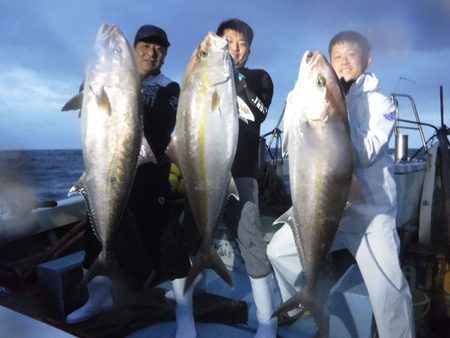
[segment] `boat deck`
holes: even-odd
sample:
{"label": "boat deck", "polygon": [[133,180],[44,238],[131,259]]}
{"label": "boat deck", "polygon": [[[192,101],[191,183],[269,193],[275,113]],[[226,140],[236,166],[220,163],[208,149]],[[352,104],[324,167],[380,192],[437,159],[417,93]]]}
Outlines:
{"label": "boat deck", "polygon": [[[97,333],[91,328],[85,332],[83,325],[70,326],[48,316],[48,306],[42,298],[41,290],[36,288],[27,290],[24,294],[8,300],[13,295],[2,298],[0,309],[0,337],[49,337],[53,338],[66,337],[106,337],[105,331]],[[233,280],[235,287],[231,288],[212,271],[207,270],[208,293],[247,303],[248,315],[247,324],[230,324],[196,321],[197,338],[224,337],[231,337],[240,338],[253,337],[256,331],[257,324],[256,319],[256,309],[253,301],[248,277],[244,271],[237,269],[233,272]],[[151,337],[163,338],[168,337],[174,337],[176,328],[175,320],[167,320],[167,316],[162,315],[165,321],[157,322],[152,319],[152,323],[145,325],[130,322],[130,331],[124,335],[120,335],[128,338]],[[312,337],[316,333],[316,328],[312,318],[305,318],[280,326],[278,332],[278,338],[289,338],[293,337],[300,338]],[[158,286],[164,289],[170,289],[170,283],[166,282]],[[111,314],[111,325],[114,326],[115,314]],[[98,321],[105,321],[106,313],[103,317],[99,315]],[[229,317],[237,317],[232,312]],[[141,327],[135,330],[131,327]],[[215,318],[209,318],[209,322]],[[160,310],[164,312],[165,308]]]}
{"label": "boat deck", "polygon": [[[238,270],[233,272],[234,289],[230,287],[212,271],[207,270],[208,292],[214,293],[228,298],[245,301],[248,305],[248,320],[247,324],[238,324],[230,325],[215,323],[196,322],[197,334],[197,338],[227,338],[231,337],[240,338],[254,337],[257,328],[256,313],[256,308],[252,297],[249,279],[247,275],[242,271]],[[293,322],[289,324],[281,325],[278,330],[278,337],[283,338],[305,338],[313,337],[316,332],[316,327],[312,318],[305,318]],[[169,322],[163,322],[150,325],[127,336],[127,338],[154,337],[174,337],[176,326],[174,321]],[[166,283],[165,288],[170,286]]]}

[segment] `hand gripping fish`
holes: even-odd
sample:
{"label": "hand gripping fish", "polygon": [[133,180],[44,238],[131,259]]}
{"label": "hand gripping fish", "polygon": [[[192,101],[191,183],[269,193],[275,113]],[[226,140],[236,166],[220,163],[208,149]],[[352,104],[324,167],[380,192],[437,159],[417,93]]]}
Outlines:
{"label": "hand gripping fish", "polygon": [[301,291],[283,304],[273,315],[277,315],[299,307],[300,304],[310,311],[318,326],[320,337],[328,337],[328,322],[318,293],[317,284],[324,267],[324,262],[334,238],[346,204],[352,177],[352,150],[345,99],[337,77],[331,66],[320,52],[312,53],[308,51],[304,54],[301,64],[298,79],[294,88],[288,95],[284,120],[286,135],[283,150],[288,153],[290,186],[293,206],[278,220],[289,223],[293,232],[300,260],[306,275],[306,285]]}
{"label": "hand gripping fish", "polygon": [[198,274],[205,268],[209,267],[214,269],[228,284],[232,284],[231,276],[215,250],[211,248],[212,234],[231,184],[233,192],[237,194],[231,175],[231,168],[235,155],[238,133],[238,116],[233,67],[226,40],[213,33],[208,34],[194,52],[187,67],[181,90],[177,112],[175,131],[176,135],[175,145],[176,161],[183,175],[187,195],[202,241],[201,247],[188,274],[185,290],[190,287]]}
{"label": "hand gripping fish", "polygon": [[[113,25],[102,25],[98,32],[95,43],[95,54],[87,68],[83,91],[64,106],[63,111],[79,108],[81,103],[81,132],[84,172],[77,184],[72,188],[70,193],[79,192],[84,195],[93,229],[102,245],[101,252],[81,283],[83,285],[98,274],[111,275],[116,272],[117,264],[113,252],[113,241],[124,214],[134,178],[143,139],[142,119],[139,107],[140,81],[132,48],[118,27]],[[155,162],[151,149],[147,149],[153,158],[149,160]]]}

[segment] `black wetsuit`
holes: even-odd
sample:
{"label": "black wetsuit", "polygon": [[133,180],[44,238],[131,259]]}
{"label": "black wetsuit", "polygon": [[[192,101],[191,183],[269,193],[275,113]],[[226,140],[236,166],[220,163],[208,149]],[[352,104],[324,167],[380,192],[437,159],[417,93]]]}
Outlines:
{"label": "black wetsuit", "polygon": [[[115,253],[122,270],[127,277],[130,287],[134,289],[141,287],[150,273],[154,274],[153,284],[170,279],[185,277],[190,265],[183,243],[182,231],[178,222],[168,178],[169,174],[170,164],[165,154],[165,150],[169,142],[176,120],[176,110],[180,89],[179,85],[161,74],[156,76],[151,76],[144,80],[141,91],[144,120],[144,134],[152,149],[157,160],[157,164],[151,163],[145,163],[138,167],[129,200],[126,214],[116,236],[115,245]],[[100,252],[101,245],[90,230],[87,236],[86,256],[82,266],[89,267]]]}
{"label": "black wetsuit", "polygon": [[247,105],[250,109],[255,121],[239,119],[239,135],[237,148],[235,158],[232,169],[232,174],[234,178],[245,177],[251,177],[256,178],[258,162],[258,153],[260,130],[261,123],[266,119],[268,107],[270,106],[273,94],[273,83],[268,73],[261,69],[254,69],[242,68],[237,70],[246,77],[237,84],[237,94]]}

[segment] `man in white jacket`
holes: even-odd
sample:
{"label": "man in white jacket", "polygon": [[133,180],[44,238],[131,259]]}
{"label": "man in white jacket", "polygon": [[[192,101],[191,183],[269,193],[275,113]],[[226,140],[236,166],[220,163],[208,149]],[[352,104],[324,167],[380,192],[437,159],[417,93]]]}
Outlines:
{"label": "man in white jacket", "polygon": [[[346,97],[353,149],[354,170],[364,196],[363,201],[352,201],[345,210],[331,250],[348,249],[357,262],[368,291],[379,335],[382,338],[415,336],[414,321],[410,288],[402,272],[398,256],[399,250],[399,240],[396,228],[396,187],[393,175],[393,160],[388,153],[389,140],[393,133],[394,121],[394,108],[391,101],[379,91],[379,83],[375,75],[365,72],[371,62],[369,43],[361,34],[351,31],[345,31],[338,34],[330,41],[329,50],[331,64],[342,83]],[[275,234],[268,246],[267,252],[274,269],[284,302],[301,289],[299,274],[303,269],[299,260],[292,232],[288,224],[284,224]]]}

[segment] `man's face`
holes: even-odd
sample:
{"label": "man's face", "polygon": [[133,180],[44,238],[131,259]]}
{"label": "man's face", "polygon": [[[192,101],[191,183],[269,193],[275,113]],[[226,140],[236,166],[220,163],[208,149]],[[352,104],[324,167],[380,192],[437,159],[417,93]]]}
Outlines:
{"label": "man's face", "polygon": [[161,68],[164,63],[164,60],[167,53],[167,48],[162,45],[142,41],[138,41],[135,47],[135,55],[139,73],[143,79],[150,75],[155,75],[159,73]]}
{"label": "man's face", "polygon": [[247,60],[250,53],[250,47],[247,40],[243,34],[237,31],[230,29],[224,29],[222,37],[228,41],[229,51],[233,59],[236,68],[240,68],[244,66]]}
{"label": "man's face", "polygon": [[364,59],[364,55],[359,45],[354,42],[343,41],[339,42],[332,47],[330,56],[331,60],[331,64],[337,74],[338,78],[342,78],[346,81],[356,80],[365,70],[370,62],[370,56],[368,61]]}

